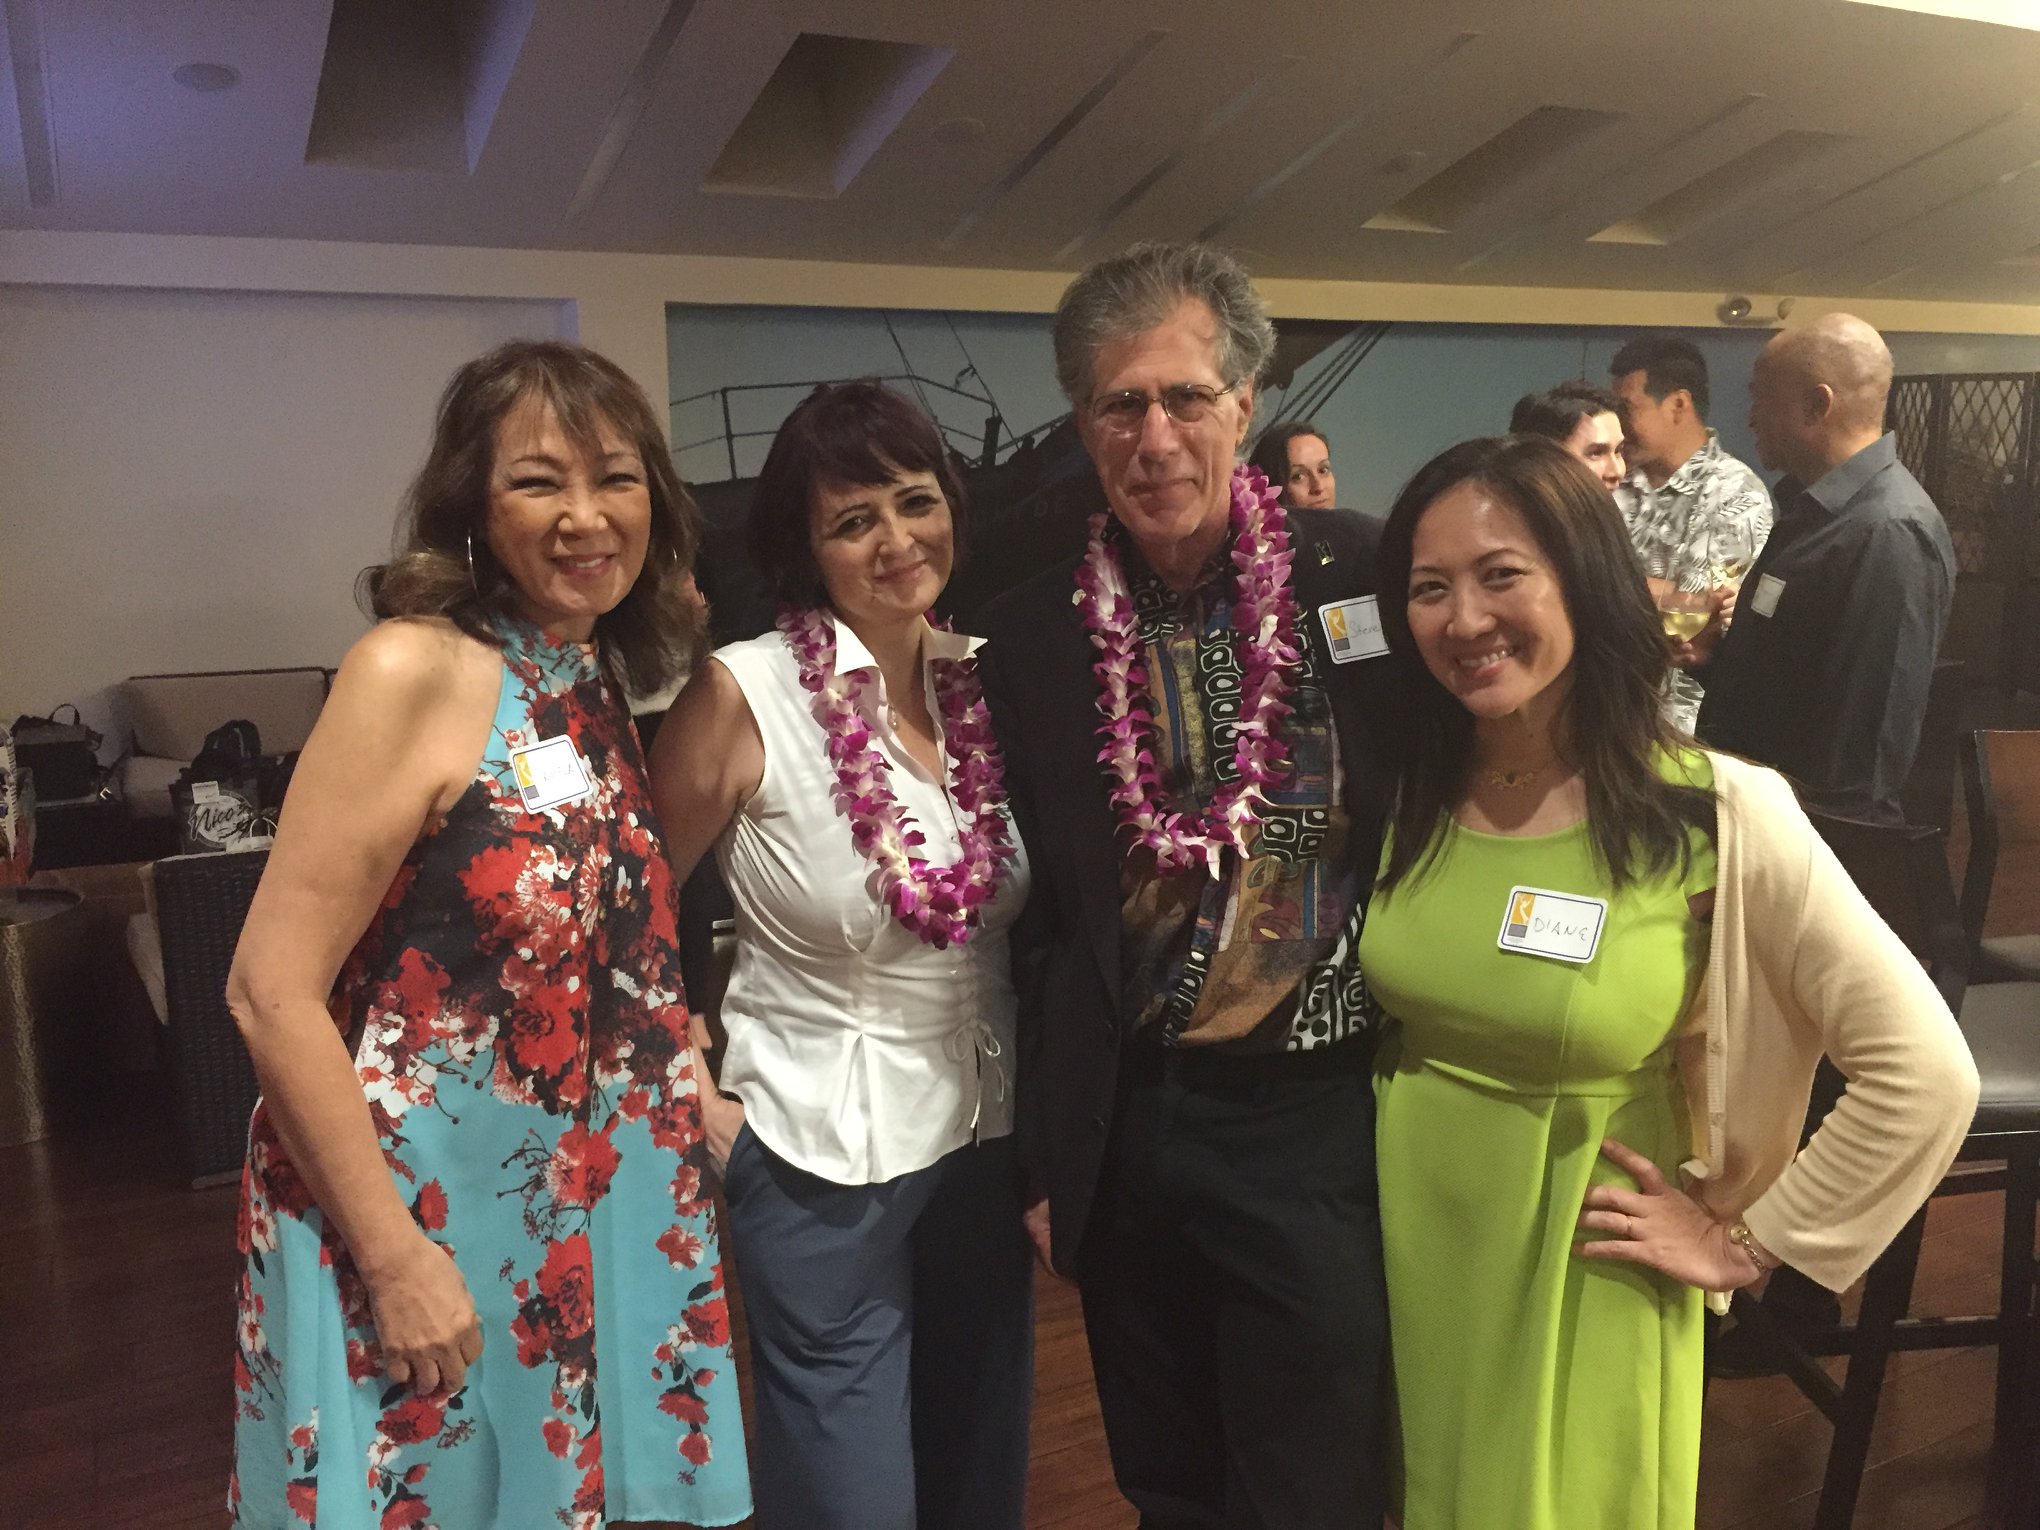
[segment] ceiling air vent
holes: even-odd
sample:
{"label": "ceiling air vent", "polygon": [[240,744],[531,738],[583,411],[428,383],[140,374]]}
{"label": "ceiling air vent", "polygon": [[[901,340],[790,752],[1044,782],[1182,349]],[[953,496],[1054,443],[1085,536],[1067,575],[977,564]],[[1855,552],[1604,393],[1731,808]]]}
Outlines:
{"label": "ceiling air vent", "polygon": [[1540,171],[1614,121],[1617,114],[1588,109],[1546,106],[1533,110],[1411,191],[1398,202],[1372,217],[1363,225],[1369,229],[1446,235],[1493,197]]}
{"label": "ceiling air vent", "polygon": [[1666,246],[1728,209],[1732,204],[1794,172],[1842,141],[1840,136],[1817,132],[1793,130],[1778,134],[1709,171],[1629,217],[1590,236],[1590,242]]}
{"label": "ceiling air vent", "polygon": [[702,181],[703,192],[831,199],[844,191],[954,55],[954,49],[815,33],[798,35]]}
{"label": "ceiling air vent", "polygon": [[537,0],[449,0],[423,5],[414,0],[334,0],[305,156],[307,163],[410,170],[471,171],[478,161],[534,13]]}

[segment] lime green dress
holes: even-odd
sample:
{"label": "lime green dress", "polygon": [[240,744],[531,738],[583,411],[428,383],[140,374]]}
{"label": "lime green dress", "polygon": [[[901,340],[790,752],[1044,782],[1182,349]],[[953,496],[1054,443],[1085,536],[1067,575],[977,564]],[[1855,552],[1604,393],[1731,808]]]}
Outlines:
{"label": "lime green dress", "polygon": [[[1491,836],[1453,824],[1427,875],[1371,902],[1361,948],[1363,971],[1394,1025],[1380,1062],[1378,1131],[1381,1216],[1405,1477],[1404,1530],[1693,1530],[1703,1394],[1702,1294],[1640,1266],[1577,1257],[1577,1217],[1590,1184],[1634,1183],[1598,1153],[1608,1136],[1651,1158],[1671,1178],[1688,1155],[1685,1112],[1669,1044],[1704,971],[1707,935],[1686,900],[1716,883],[1712,844],[1696,830],[1690,867],[1614,892],[1582,824],[1550,836]],[[1594,957],[1584,964],[1500,949],[1498,940],[1515,886],[1609,899]],[[1705,756],[1685,756],[1694,784],[1712,787]]]}

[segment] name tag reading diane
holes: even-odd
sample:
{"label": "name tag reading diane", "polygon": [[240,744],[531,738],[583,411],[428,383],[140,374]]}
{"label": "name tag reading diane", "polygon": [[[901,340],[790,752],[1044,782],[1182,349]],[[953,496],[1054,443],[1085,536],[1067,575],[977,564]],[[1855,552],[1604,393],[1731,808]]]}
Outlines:
{"label": "name tag reading diane", "polygon": [[1579,964],[1592,961],[1608,908],[1607,900],[1518,885],[1510,891],[1497,944],[1504,950],[1536,955]]}
{"label": "name tag reading diane", "polygon": [[586,796],[594,789],[587,768],[571,738],[559,736],[511,753],[511,762],[525,810],[539,812]]}

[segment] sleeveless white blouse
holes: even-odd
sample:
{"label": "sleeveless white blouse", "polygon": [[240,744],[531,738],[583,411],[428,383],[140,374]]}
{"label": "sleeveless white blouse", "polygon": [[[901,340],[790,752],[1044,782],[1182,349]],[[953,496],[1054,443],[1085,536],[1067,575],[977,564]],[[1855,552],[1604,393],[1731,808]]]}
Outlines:
{"label": "sleeveless white blouse", "polygon": [[[878,1183],[927,1166],[957,1147],[1012,1131],[1015,1000],[1009,969],[1009,930],[1024,902],[1029,880],[1017,833],[1008,828],[1016,852],[967,944],[937,950],[906,929],[875,899],[873,865],[852,844],[849,823],[833,804],[835,773],[786,639],[776,630],[715,653],[743,691],[764,743],[761,783],[717,841],[717,858],[736,908],[736,958],[721,1012],[728,1039],[718,1087],[743,1099],[748,1125],[773,1152],[803,1170],[844,1185]],[[925,838],[920,852],[936,864],[951,864],[959,855],[959,818],[947,786],[914,762],[891,725],[879,666],[853,631],[836,625],[837,672],[870,671],[863,701],[899,807]],[[965,657],[983,641],[930,629],[924,637],[924,680],[939,734],[941,721],[925,659]]]}

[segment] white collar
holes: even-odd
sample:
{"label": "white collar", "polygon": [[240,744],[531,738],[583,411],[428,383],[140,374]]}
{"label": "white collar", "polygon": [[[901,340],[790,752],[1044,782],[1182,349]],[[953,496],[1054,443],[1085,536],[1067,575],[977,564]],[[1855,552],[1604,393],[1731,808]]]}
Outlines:
{"label": "white collar", "polygon": [[[955,632],[946,632],[927,623],[923,617],[922,649],[924,668],[927,662],[936,659],[958,660],[972,656],[985,644],[986,639]],[[844,674],[862,670],[876,671],[880,668],[875,657],[850,625],[830,615],[829,619],[836,638],[836,673]]]}

